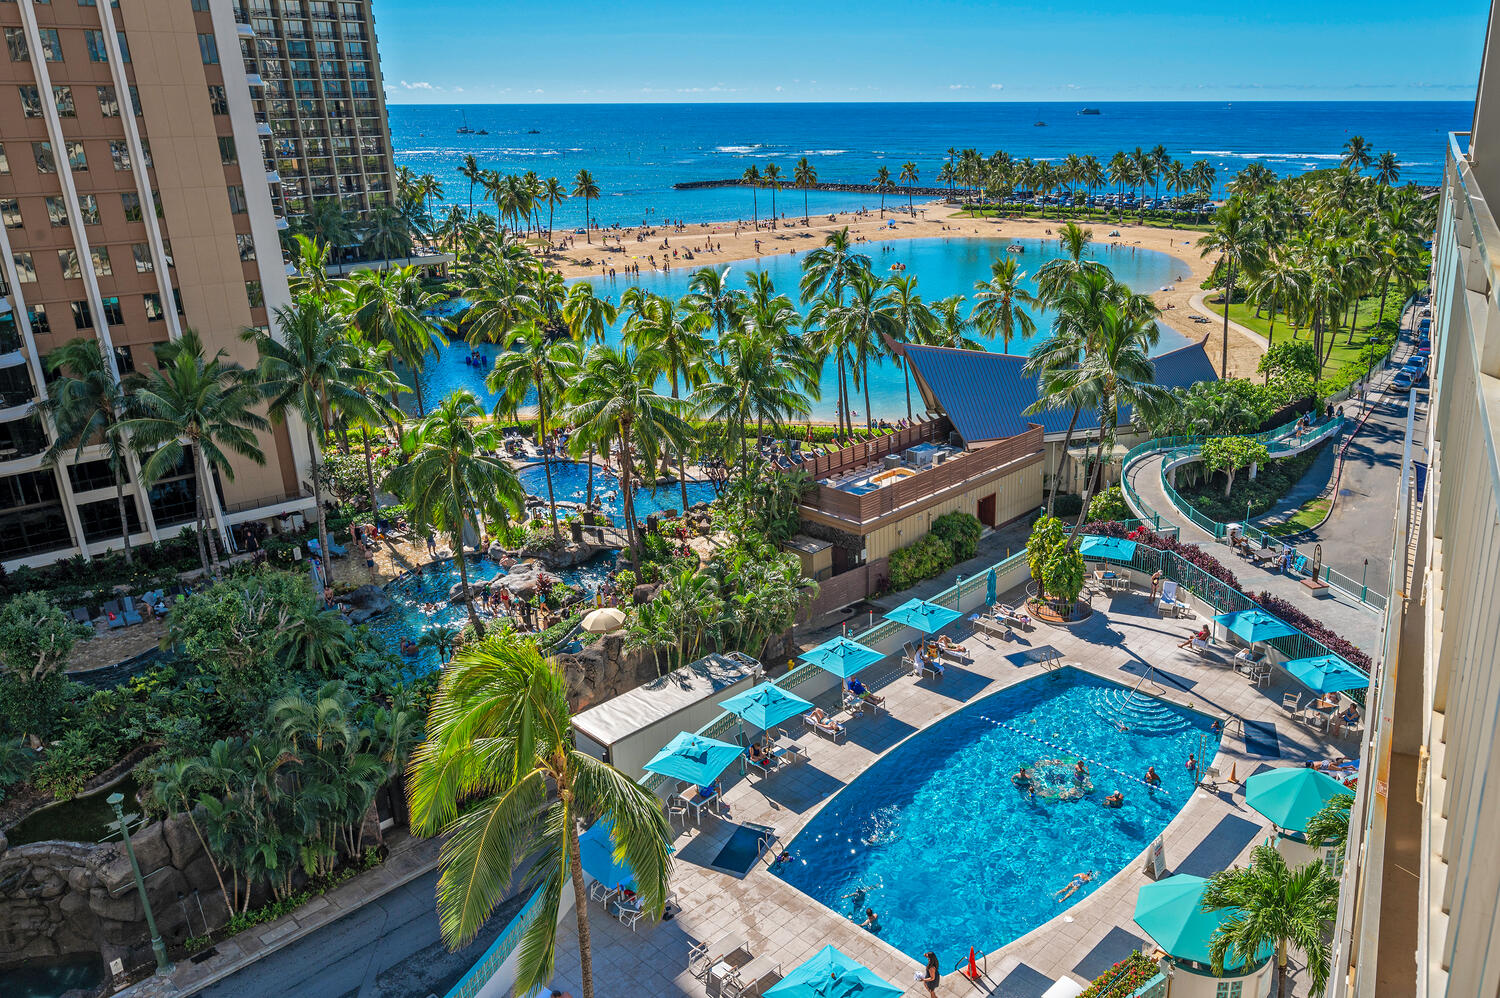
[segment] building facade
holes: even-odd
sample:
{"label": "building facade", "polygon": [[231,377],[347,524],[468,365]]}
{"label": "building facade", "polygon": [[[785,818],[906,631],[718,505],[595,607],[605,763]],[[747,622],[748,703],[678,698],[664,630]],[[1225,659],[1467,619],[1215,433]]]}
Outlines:
{"label": "building facade", "polygon": [[[72,338],[95,337],[116,378],[154,366],[154,347],[195,329],[211,352],[224,349],[235,362],[254,364],[255,347],[240,340],[243,329],[268,326],[273,309],[289,300],[278,230],[287,224],[276,213],[262,148],[265,136],[253,108],[255,82],[236,55],[249,28],[236,22],[229,0],[129,0],[125,2],[6,0],[0,6],[6,56],[0,59],[0,418],[0,563],[9,569],[120,548],[123,529],[138,543],[169,539],[193,522],[198,482],[190,464],[145,487],[133,458],[129,468],[127,524],[119,523],[113,475],[98,445],[65,456],[55,468],[43,462],[53,431],[35,404],[47,397],[46,355]],[[308,456],[302,432],[281,426],[262,436],[265,465],[238,459],[207,497],[221,534],[237,522],[308,507]]]}
{"label": "building facade", "polygon": [[1500,41],[1493,9],[1472,132],[1449,137],[1433,255],[1430,384],[1415,389],[1396,526],[1383,663],[1371,687],[1360,785],[1351,821],[1330,985],[1333,998],[1470,998],[1500,995],[1500,859],[1494,832],[1500,825],[1500,787],[1488,781],[1489,768],[1500,766],[1500,516],[1500,227],[1487,197],[1500,197]]}

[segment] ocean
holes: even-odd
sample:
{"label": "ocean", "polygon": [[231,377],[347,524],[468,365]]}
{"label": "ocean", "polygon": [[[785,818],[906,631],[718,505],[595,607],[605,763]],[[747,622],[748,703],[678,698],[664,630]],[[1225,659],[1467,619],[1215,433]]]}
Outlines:
{"label": "ocean", "polygon": [[[668,220],[729,221],[752,216],[752,194],[744,188],[673,191],[674,182],[739,177],[749,165],[777,164],[788,178],[797,159],[806,155],[822,182],[870,183],[881,164],[897,176],[907,160],[919,166],[921,184],[932,185],[949,148],[975,147],[985,155],[1002,148],[1014,157],[1057,160],[1071,153],[1096,155],[1103,162],[1116,151],[1161,146],[1186,164],[1205,158],[1217,169],[1219,187],[1249,162],[1261,162],[1282,175],[1337,165],[1344,142],[1352,135],[1364,135],[1375,153],[1391,149],[1402,163],[1402,180],[1427,185],[1440,183],[1446,133],[1469,128],[1473,102],[1447,102],[1126,102],[1097,104],[1099,115],[1078,115],[1081,104],[999,102],[969,103],[391,105],[389,115],[397,163],[440,179],[448,202],[468,205],[469,185],[457,171],[469,153],[485,168],[571,180],[582,167],[590,170],[603,193],[590,209],[600,223],[630,225]],[[878,206],[878,196],[866,193],[811,192],[807,204],[812,212]],[[556,226],[573,227],[583,223],[583,204],[571,198],[556,209]],[[777,214],[801,214],[803,194],[787,186],[776,197]],[[756,194],[762,219],[770,209],[770,191]],[[489,135],[456,134],[462,124]]]}

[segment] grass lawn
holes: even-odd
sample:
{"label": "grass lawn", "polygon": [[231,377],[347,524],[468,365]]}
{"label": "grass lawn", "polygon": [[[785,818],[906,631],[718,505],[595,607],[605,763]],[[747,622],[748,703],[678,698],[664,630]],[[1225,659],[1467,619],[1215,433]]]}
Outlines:
{"label": "grass lawn", "polygon": [[1235,522],[1245,519],[1247,512],[1251,518],[1261,515],[1275,507],[1296,484],[1328,445],[1326,441],[1318,446],[1295,456],[1274,460],[1259,470],[1253,482],[1247,478],[1244,470],[1240,471],[1228,497],[1223,495],[1223,473],[1217,473],[1195,484],[1180,488],[1178,492],[1184,501],[1203,514],[1219,522]]}
{"label": "grass lawn", "polygon": [[[1376,294],[1361,299],[1358,303],[1352,345],[1349,341],[1347,320],[1335,336],[1335,343],[1323,370],[1323,377],[1331,376],[1348,364],[1357,362],[1361,350],[1369,340],[1380,308],[1380,296]],[[1239,303],[1230,306],[1230,319],[1264,336],[1270,337],[1270,318],[1264,312],[1257,317],[1255,305]],[[1378,327],[1394,335],[1404,299],[1393,283],[1386,300],[1384,322]],[[1313,334],[1310,327],[1296,328],[1287,323],[1285,315],[1277,315],[1272,343],[1284,342],[1289,334],[1295,339],[1312,342]],[[1206,296],[1205,301],[1210,309],[1222,315],[1222,293]]]}
{"label": "grass lawn", "polygon": [[1286,536],[1312,529],[1320,524],[1331,506],[1332,496],[1313,499],[1299,509],[1284,522],[1268,526],[1265,531],[1274,536]]}

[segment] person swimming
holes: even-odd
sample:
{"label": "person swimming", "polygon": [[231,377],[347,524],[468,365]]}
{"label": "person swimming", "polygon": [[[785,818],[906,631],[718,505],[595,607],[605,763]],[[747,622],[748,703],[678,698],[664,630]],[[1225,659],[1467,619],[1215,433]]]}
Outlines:
{"label": "person swimming", "polygon": [[1160,776],[1155,771],[1154,766],[1148,766],[1144,779],[1147,784],[1154,787],[1159,787],[1161,784]]}
{"label": "person swimming", "polygon": [[1105,806],[1113,808],[1118,808],[1123,806],[1124,800],[1123,794],[1117,790],[1106,797],[1104,801]]}
{"label": "person swimming", "polygon": [[1072,896],[1075,892],[1098,876],[1098,871],[1077,873],[1068,884],[1054,893],[1055,900],[1062,901]]}

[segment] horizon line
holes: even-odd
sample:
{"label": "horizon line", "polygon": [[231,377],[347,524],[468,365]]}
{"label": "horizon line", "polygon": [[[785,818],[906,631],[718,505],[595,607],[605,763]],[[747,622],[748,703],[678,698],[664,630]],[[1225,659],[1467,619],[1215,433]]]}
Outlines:
{"label": "horizon line", "polygon": [[465,107],[603,105],[679,105],[683,106],[784,104],[789,105],[844,104],[933,105],[1025,105],[1046,104],[1089,107],[1128,104],[1291,104],[1310,103],[1333,104],[1434,103],[1474,104],[1476,98],[1396,97],[1374,98],[1325,98],[1303,97],[1260,98],[1235,100],[1196,98],[1151,98],[1102,100],[1045,98],[1023,100],[1004,98],[978,99],[915,99],[905,100],[833,97],[800,99],[775,98],[677,99],[644,99],[576,97],[546,100],[436,101],[396,100],[388,90],[387,105],[415,107],[461,106]]}

